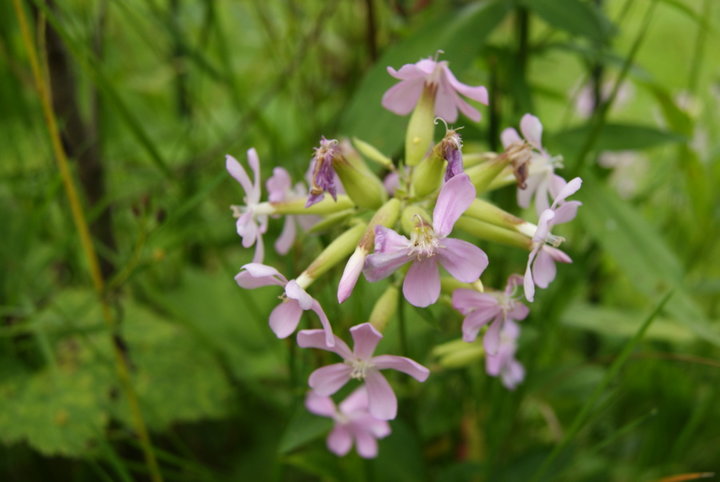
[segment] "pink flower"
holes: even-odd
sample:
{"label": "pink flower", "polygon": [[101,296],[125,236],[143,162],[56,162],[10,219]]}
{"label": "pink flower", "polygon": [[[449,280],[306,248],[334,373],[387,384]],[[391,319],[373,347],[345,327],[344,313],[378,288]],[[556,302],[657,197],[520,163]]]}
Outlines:
{"label": "pink flower", "polygon": [[424,307],[436,302],[440,293],[439,263],[454,277],[463,282],[475,282],[488,265],[487,255],[479,248],[468,242],[458,239],[448,237],[456,221],[474,200],[476,191],[467,174],[458,174],[445,183],[441,189],[434,209],[432,226],[419,219],[414,231],[409,239],[388,228],[380,226],[375,227],[375,252],[368,256],[364,270],[366,278],[372,282],[385,278],[408,262],[412,262],[403,283],[403,292],[406,299],[415,306]]}
{"label": "pink flower", "polygon": [[555,262],[572,263],[571,258],[557,247],[563,239],[553,235],[550,231],[553,226],[568,222],[575,218],[578,207],[582,204],[578,201],[571,201],[565,202],[566,198],[573,194],[581,187],[582,181],[578,176],[563,186],[550,208],[543,211],[538,222],[537,229],[533,237],[533,248],[529,256],[524,278],[524,290],[526,299],[532,302],[534,298],[535,285],[545,289],[554,280],[556,273]]}
{"label": "pink flower", "polygon": [[372,356],[382,336],[370,323],[363,323],[349,329],[355,345],[352,351],[340,338],[335,337],[334,346],[328,346],[321,330],[301,330],[297,336],[298,345],[304,348],[316,348],[331,351],[342,357],[344,361],[317,369],[310,375],[309,382],[310,387],[321,396],[330,396],[336,392],[352,378],[365,381],[367,391],[369,411],[374,417],[383,420],[395,419],[397,412],[397,399],[391,387],[379,370],[394,369],[407,374],[422,382],[430,375],[428,369],[409,358],[389,355]]}
{"label": "pink flower", "polygon": [[[286,169],[276,166],[273,170],[273,174],[266,183],[266,186],[269,194],[268,199],[271,203],[282,202],[307,197],[307,191],[303,183],[298,183],[292,187],[291,177]],[[299,224],[305,229],[309,229],[316,220],[316,216],[302,215],[286,215],[283,229],[274,246],[277,252],[282,255],[287,254],[295,239],[296,235],[296,225]]]}
{"label": "pink flower", "polygon": [[460,94],[486,105],[488,104],[488,96],[487,89],[482,86],[473,87],[460,83],[449,69],[447,61],[436,61],[428,57],[414,64],[406,64],[397,71],[391,67],[387,68],[389,74],[401,81],[386,91],[382,99],[382,106],[399,115],[407,115],[414,109],[425,87],[435,89],[435,115],[451,123],[456,121],[458,116],[458,109],[470,119],[477,122],[481,117],[480,113],[473,107],[461,98]]}
{"label": "pink flower", "polygon": [[531,199],[534,195],[536,210],[539,214],[549,207],[550,200],[558,195],[560,190],[565,183],[564,179],[553,172],[560,158],[553,158],[544,150],[541,141],[543,127],[539,119],[531,114],[525,114],[521,120],[520,126],[524,141],[514,128],[507,128],[501,134],[502,145],[507,149],[512,146],[525,145],[530,151],[530,172],[524,189],[518,189],[517,198],[518,204],[525,209],[529,206]]}
{"label": "pink flower", "polygon": [[387,421],[378,419],[371,415],[368,410],[368,397],[366,388],[362,385],[351,394],[337,407],[330,397],[320,395],[315,392],[310,392],[306,398],[305,404],[307,409],[314,414],[332,418],[336,424],[327,439],[327,446],[330,451],[339,456],[343,456],[347,454],[354,444],[359,455],[364,458],[374,458],[378,453],[377,439],[383,438],[389,435],[391,431]]}
{"label": "pink flower", "polygon": [[469,289],[457,289],[453,292],[452,299],[453,307],[466,316],[463,322],[463,339],[467,342],[473,342],[476,338],[480,329],[485,325],[491,323],[483,339],[485,349],[488,354],[497,355],[500,343],[500,334],[506,322],[523,320],[529,313],[528,308],[514,297],[515,288],[522,282],[522,276],[512,274],[509,278],[504,292],[488,292],[482,293]]}
{"label": "pink flower", "polygon": [[517,339],[520,333],[520,328],[515,322],[508,320],[503,326],[499,338],[499,346],[496,354],[486,353],[486,372],[492,376],[500,376],[503,384],[507,388],[511,390],[515,389],[520,382],[524,379],[525,373],[523,366],[515,359],[515,355],[517,348]]}
{"label": "pink flower", "polygon": [[232,156],[226,155],[226,169],[241,185],[245,193],[244,206],[231,206],[235,217],[238,218],[236,224],[237,233],[242,237],[242,244],[246,249],[256,243],[255,254],[253,258],[253,263],[261,263],[264,257],[264,248],[261,235],[267,231],[268,215],[255,213],[255,209],[260,202],[261,193],[259,159],[255,149],[251,148],[247,152],[248,163],[254,173],[254,180],[252,184],[246,172],[237,160]]}
{"label": "pink flower", "polygon": [[235,276],[236,283],[243,288],[248,289],[274,285],[284,287],[283,301],[271,312],[269,322],[271,328],[278,338],[285,338],[289,336],[296,330],[303,312],[310,309],[317,314],[323,327],[319,332],[324,334],[325,341],[330,347],[336,342],[328,319],[318,301],[313,298],[294,280],[288,280],[273,267],[257,263],[250,263],[242,266],[242,271]]}

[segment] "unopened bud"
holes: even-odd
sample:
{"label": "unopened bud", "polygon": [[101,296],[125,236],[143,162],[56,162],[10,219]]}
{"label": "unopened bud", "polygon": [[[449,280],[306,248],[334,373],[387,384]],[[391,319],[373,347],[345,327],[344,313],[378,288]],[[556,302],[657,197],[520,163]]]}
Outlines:
{"label": "unopened bud", "polygon": [[357,152],[353,148],[348,141],[343,141],[340,147],[343,155],[334,158],[333,165],[337,174],[342,182],[344,188],[349,197],[360,207],[372,209],[378,208],[387,198],[387,192],[382,182],[367,166],[364,161]]}
{"label": "unopened bud", "polygon": [[352,253],[357,243],[366,229],[365,223],[359,223],[346,231],[326,247],[320,254],[297,279],[298,284],[303,288],[307,288],[313,281],[326,272]]}
{"label": "unopened bud", "polygon": [[353,202],[347,195],[338,195],[336,201],[331,198],[326,198],[313,204],[309,207],[305,207],[306,201],[301,198],[285,201],[270,203],[261,203],[255,208],[255,212],[259,214],[308,214],[327,215],[347,210],[356,206]]}
{"label": "unopened bud", "polygon": [[422,94],[410,118],[406,134],[405,149],[405,164],[411,166],[417,165],[427,154],[432,144],[434,131],[434,102],[435,104],[436,87],[426,84]]}
{"label": "unopened bud", "polygon": [[466,170],[465,173],[469,176],[471,181],[475,187],[478,195],[487,191],[492,182],[505,168],[508,165],[508,161],[507,157],[501,155],[492,160],[472,167]]}
{"label": "unopened bud", "polygon": [[412,205],[405,208],[402,213],[401,220],[402,229],[409,236],[414,232],[419,222],[421,222],[431,226],[430,217],[424,209],[416,205]]}
{"label": "unopened bud", "polygon": [[507,245],[519,247],[528,250],[532,248],[532,239],[515,230],[511,230],[470,217],[466,216],[461,216],[456,223],[455,227],[481,239],[496,242]]}
{"label": "unopened bud", "polygon": [[517,217],[505,211],[491,203],[485,200],[479,199],[475,199],[463,215],[481,220],[482,221],[509,229],[519,230],[518,227],[527,223],[522,219]]}
{"label": "unopened bud", "polygon": [[393,169],[394,167],[392,160],[381,152],[374,146],[360,139],[354,137],[351,142],[359,152],[368,159],[388,169]]}
{"label": "unopened bud", "polygon": [[396,313],[398,305],[399,291],[396,286],[390,285],[377,301],[370,315],[369,321],[381,334],[385,329],[388,323]]}
{"label": "unopened bud", "polygon": [[368,253],[368,251],[359,245],[350,257],[344,269],[340,282],[339,282],[337,295],[338,303],[343,303],[351,294],[363,269]]}

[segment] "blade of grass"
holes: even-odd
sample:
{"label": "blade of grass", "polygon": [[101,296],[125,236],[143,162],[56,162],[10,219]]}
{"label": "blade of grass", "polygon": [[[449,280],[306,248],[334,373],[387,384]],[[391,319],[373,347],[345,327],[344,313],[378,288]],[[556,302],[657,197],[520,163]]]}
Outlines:
{"label": "blade of grass", "polygon": [[561,442],[557,445],[543,462],[531,480],[533,482],[540,481],[551,465],[557,458],[568,446],[572,441],[586,422],[597,402],[609,385],[616,377],[623,366],[629,357],[632,351],[641,339],[649,327],[670,299],[673,293],[671,290],[662,299],[651,313],[645,320],[635,335],[625,346],[620,354],[612,364],[601,382],[596,388],[576,416]]}
{"label": "blade of grass", "polygon": [[[62,142],[51,100],[48,79],[43,77],[38,55],[26,17],[24,9],[19,0],[13,0],[13,5],[21,32],[22,42],[27,52],[51,142],[71,210],[73,221],[80,237],[81,245],[89,266],[92,281],[102,309],[103,317],[111,333],[117,373],[129,403],[135,430],[141,441],[147,467],[152,481],[157,482],[163,481],[154,455],[149,433],[140,408],[138,399],[131,382],[128,361],[116,339],[117,324],[105,295],[105,285],[98,258],[70,168]],[[47,14],[48,8],[42,10]]]}

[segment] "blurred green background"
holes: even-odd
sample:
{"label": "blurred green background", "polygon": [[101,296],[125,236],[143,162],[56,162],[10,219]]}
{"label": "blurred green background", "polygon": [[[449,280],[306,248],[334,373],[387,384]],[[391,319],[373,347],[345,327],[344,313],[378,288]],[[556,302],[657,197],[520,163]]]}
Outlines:
{"label": "blurred green background", "polygon": [[[118,327],[112,334],[103,319],[51,146],[13,1],[0,4],[0,480],[150,480],[114,364],[112,342],[128,359],[133,383],[165,480],[464,480],[673,481],[672,476],[720,471],[720,199],[716,190],[720,182],[720,7],[715,0],[627,0],[345,1],[37,0],[21,2],[52,85],[53,103],[107,285],[105,298]],[[265,180],[279,164],[301,179],[319,137],[359,136],[398,160],[407,120],[383,110],[379,98],[394,81],[384,70],[431,56],[439,49],[461,82],[489,86],[492,102],[478,125],[465,120],[464,140],[470,149],[498,149],[499,132],[530,111],[543,120],[547,149],[565,157],[564,177],[584,176],[579,218],[564,231],[574,263],[563,267],[551,288],[542,292],[525,322],[519,353],[528,377],[514,393],[484,374],[482,359],[461,368],[446,368],[430,353],[433,346],[458,337],[459,314],[441,303],[426,314],[407,310],[411,355],[434,370],[426,384],[398,384],[402,410],[376,460],[364,461],[354,454],[338,459],[324,449],[327,422],[304,412],[305,376],[317,365],[316,354],[296,349],[290,340],[278,341],[267,327],[267,315],[276,301],[271,292],[240,290],[231,278],[253,255],[241,246],[228,205],[242,203],[242,192],[223,168],[226,152],[242,159],[249,146],[258,149]],[[346,307],[328,302],[326,309],[336,328],[364,322],[381,287],[362,282]],[[272,253],[271,242],[282,224],[271,221],[266,260],[285,273],[299,273],[330,237],[308,237],[282,259]],[[483,281],[497,287],[509,273],[524,269],[525,252],[488,246],[493,269]],[[339,271],[317,284],[315,295],[333,300]],[[672,296],[640,340],[637,331],[668,291]],[[514,187],[493,193],[493,200],[511,209]],[[386,341],[389,352],[398,343],[390,328]]]}

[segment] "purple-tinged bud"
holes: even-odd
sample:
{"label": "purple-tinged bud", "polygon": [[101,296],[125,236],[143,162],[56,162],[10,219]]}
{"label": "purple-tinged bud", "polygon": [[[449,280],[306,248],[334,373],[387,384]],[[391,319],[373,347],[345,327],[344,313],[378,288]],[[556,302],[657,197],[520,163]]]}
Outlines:
{"label": "purple-tinged bud", "polygon": [[311,162],[311,187],[306,206],[309,207],[323,199],[326,191],[336,200],[337,198],[336,175],[333,165],[333,160],[342,155],[337,140],[333,139],[329,140],[322,136],[319,147],[315,148],[315,153]]}
{"label": "purple-tinged bud", "polygon": [[447,161],[447,165],[444,180],[447,181],[458,174],[463,173],[462,143],[462,139],[456,130],[448,130],[440,145],[443,158]]}
{"label": "purple-tinged bud", "polygon": [[368,251],[361,246],[358,246],[350,257],[344,269],[340,282],[339,282],[337,295],[338,303],[343,303],[351,294],[363,269],[368,254]]}

